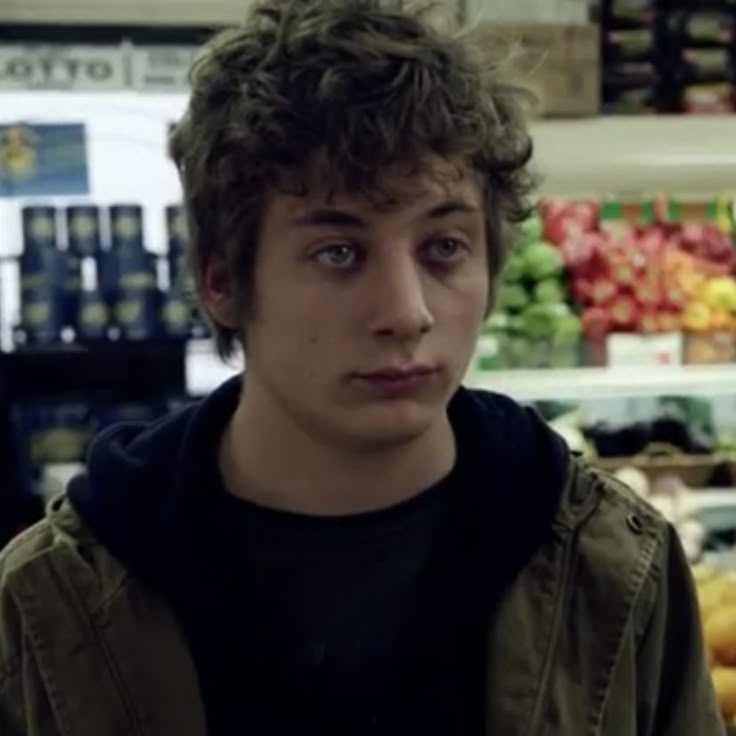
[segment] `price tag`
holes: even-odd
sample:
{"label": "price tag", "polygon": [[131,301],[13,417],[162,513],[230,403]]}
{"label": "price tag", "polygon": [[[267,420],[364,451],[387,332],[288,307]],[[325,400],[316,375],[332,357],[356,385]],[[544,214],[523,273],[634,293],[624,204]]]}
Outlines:
{"label": "price tag", "polygon": [[609,336],[607,342],[607,349],[608,365],[613,367],[632,366],[674,366],[682,364],[683,346],[683,337],[681,333],[669,333],[661,335],[646,336],[629,334],[614,334]]}
{"label": "price tag", "polygon": [[57,44],[45,45],[0,44],[0,88],[9,89],[80,90],[116,90],[126,87],[126,76],[124,50],[120,46],[64,45]]}

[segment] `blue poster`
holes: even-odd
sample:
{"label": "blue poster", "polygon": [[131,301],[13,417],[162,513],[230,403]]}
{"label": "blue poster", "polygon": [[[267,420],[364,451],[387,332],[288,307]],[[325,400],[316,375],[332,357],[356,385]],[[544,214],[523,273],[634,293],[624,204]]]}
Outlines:
{"label": "blue poster", "polygon": [[86,137],[84,124],[17,124],[0,125],[0,197],[64,195],[88,194],[89,190]]}

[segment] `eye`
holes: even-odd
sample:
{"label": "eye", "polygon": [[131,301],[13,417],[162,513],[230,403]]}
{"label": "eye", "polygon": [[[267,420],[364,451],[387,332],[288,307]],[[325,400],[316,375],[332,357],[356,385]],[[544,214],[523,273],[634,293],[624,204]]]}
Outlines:
{"label": "eye", "polygon": [[425,248],[424,252],[426,259],[434,263],[441,264],[454,262],[461,256],[464,246],[462,242],[454,238],[442,238],[430,242]]}
{"label": "eye", "polygon": [[338,270],[347,270],[357,265],[359,258],[359,253],[357,248],[349,244],[343,243],[330,245],[324,248],[315,253],[313,257],[316,262],[326,267]]}

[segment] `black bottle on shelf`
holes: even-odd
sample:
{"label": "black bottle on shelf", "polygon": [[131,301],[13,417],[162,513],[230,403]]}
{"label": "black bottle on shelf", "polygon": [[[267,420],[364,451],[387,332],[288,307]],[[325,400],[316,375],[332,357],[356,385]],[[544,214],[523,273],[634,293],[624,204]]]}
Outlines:
{"label": "black bottle on shelf", "polygon": [[130,204],[118,204],[110,207],[111,235],[111,252],[109,257],[112,263],[107,265],[107,279],[114,273],[115,283],[113,296],[115,331],[120,339],[128,341],[142,341],[154,339],[158,333],[158,314],[159,298],[156,281],[156,257],[145,249],[143,211],[142,206]]}
{"label": "black bottle on shelf", "polygon": [[46,345],[59,342],[64,324],[64,285],[66,276],[64,254],[57,249],[58,235],[55,208],[47,206],[30,206],[22,209],[23,233],[23,251],[19,259],[20,283],[20,334],[26,343]]}
{"label": "black bottle on shelf", "polygon": [[154,255],[142,250],[114,254],[115,266],[117,274],[117,285],[115,297],[115,323],[123,340],[138,341],[154,339],[157,335],[159,326],[158,317],[159,297],[156,281],[155,260]]}
{"label": "black bottle on shelf", "polygon": [[114,262],[114,269],[117,288],[126,292],[156,289],[156,258],[146,250],[144,242],[143,221],[143,209],[137,205],[114,205],[110,207],[111,225],[111,256]]}
{"label": "black bottle on shelf", "polygon": [[158,333],[158,296],[155,289],[136,290],[134,291],[122,289],[119,293],[115,305],[115,323],[119,331],[120,339],[128,341],[145,341],[155,339]]}
{"label": "black bottle on shelf", "polygon": [[110,323],[110,313],[109,308],[102,295],[99,287],[98,270],[98,265],[95,258],[89,256],[81,259],[81,291],[79,296],[75,327],[78,339],[83,342],[101,342],[107,340]]}
{"label": "black bottle on shelf", "polygon": [[21,316],[20,328],[24,343],[36,345],[47,345],[60,343],[63,326],[63,305],[58,293],[49,286],[42,286],[32,289],[23,289],[22,292],[20,312]]}
{"label": "black bottle on shelf", "polygon": [[191,305],[181,283],[172,281],[169,260],[162,258],[159,262],[159,291],[161,296],[160,309],[160,320],[162,333],[166,338],[178,340],[185,340],[191,335]]}
{"label": "black bottle on shelf", "polygon": [[95,258],[101,250],[100,221],[100,212],[99,207],[92,205],[77,205],[66,208],[66,215],[68,238],[68,251],[81,258],[90,256]]}
{"label": "black bottle on shelf", "polygon": [[55,249],[58,245],[58,232],[56,207],[44,205],[34,205],[22,207],[22,219],[24,252],[34,251],[38,249],[49,248]]}
{"label": "black bottle on shelf", "polygon": [[144,249],[144,229],[143,210],[140,205],[132,204],[118,204],[110,206],[111,247],[113,251],[119,252],[126,251],[138,251]]}

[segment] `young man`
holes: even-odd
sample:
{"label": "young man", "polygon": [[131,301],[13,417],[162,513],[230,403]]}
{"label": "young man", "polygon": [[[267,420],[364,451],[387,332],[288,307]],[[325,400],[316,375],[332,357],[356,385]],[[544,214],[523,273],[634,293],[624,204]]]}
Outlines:
{"label": "young man", "polygon": [[396,3],[373,0],[267,0],[253,10],[245,25],[217,37],[195,66],[190,108],[172,138],[172,152],[183,177],[196,287],[225,355],[240,342],[247,355],[247,373],[200,403],[151,427],[124,426],[102,434],[90,450],[87,470],[49,510],[47,519],[12,543],[2,557],[0,632],[0,733],[4,736],[196,736],[229,734],[492,734],[496,736],[716,736],[722,729],[709,682],[690,577],[673,530],[631,493],[570,456],[563,442],[534,415],[503,396],[460,389],[514,227],[528,209],[530,143],[521,116],[520,92],[499,79],[468,40],[442,35]]}

